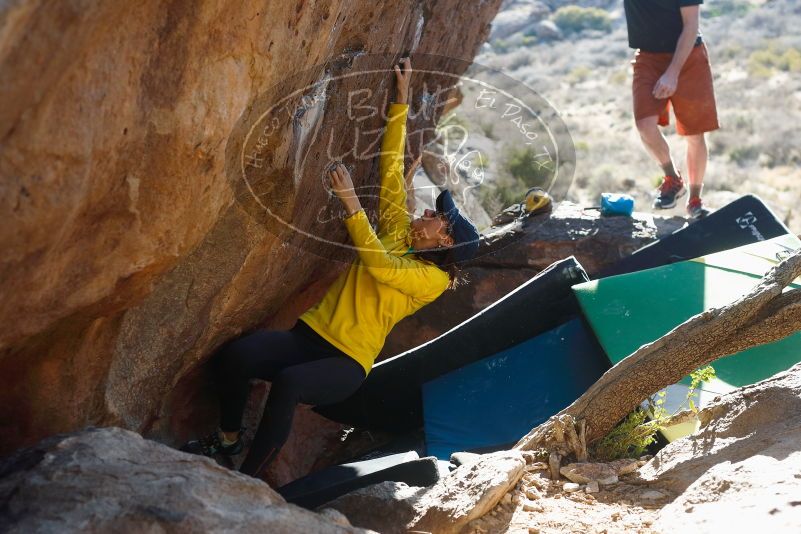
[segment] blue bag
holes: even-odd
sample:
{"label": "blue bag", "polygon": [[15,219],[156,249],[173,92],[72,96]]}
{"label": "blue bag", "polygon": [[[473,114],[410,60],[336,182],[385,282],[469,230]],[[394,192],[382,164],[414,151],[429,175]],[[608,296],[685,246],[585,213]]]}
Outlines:
{"label": "blue bag", "polygon": [[634,206],[634,198],[628,194],[606,193],[601,193],[601,214],[605,216],[618,215],[631,216]]}

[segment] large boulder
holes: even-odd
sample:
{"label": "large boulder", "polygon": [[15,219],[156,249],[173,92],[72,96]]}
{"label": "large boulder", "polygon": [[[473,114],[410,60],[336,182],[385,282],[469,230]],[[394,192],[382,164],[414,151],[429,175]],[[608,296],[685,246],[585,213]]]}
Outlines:
{"label": "large boulder", "polygon": [[199,533],[214,532],[328,533],[365,532],[351,526],[339,516],[317,514],[289,504],[266,484],[250,477],[222,468],[209,459],[182,453],[120,428],[103,428],[52,437],[0,461],[0,531],[8,533],[81,532],[143,532]]}
{"label": "large boulder", "polygon": [[[93,425],[119,425],[174,444],[216,420],[202,364],[223,341],[260,324],[284,329],[323,294],[330,280],[352,259],[352,252],[335,245],[330,254],[300,246],[298,234],[255,217],[251,208],[266,198],[284,220],[336,245],[348,239],[342,225],[319,223],[320,206],[334,211],[338,204],[319,183],[327,164],[354,148],[355,130],[378,131],[384,122],[379,112],[355,126],[346,100],[358,91],[360,109],[383,109],[393,84],[391,72],[343,77],[374,64],[377,54],[387,54],[376,66],[386,68],[405,51],[430,55],[426,67],[459,73],[472,58],[487,34],[501,0],[483,2],[468,10],[457,0],[384,2],[332,0],[319,2],[203,0],[145,0],[138,2],[0,2],[0,217],[0,295],[0,455],[53,434]],[[285,99],[287,113],[267,136],[267,125],[248,138],[266,96]],[[264,150],[248,161],[260,170],[253,184],[234,179],[247,138]],[[376,185],[376,160],[367,157],[353,163],[356,185]],[[412,93],[420,106],[425,75],[415,77]]]}
{"label": "large boulder", "polygon": [[681,494],[661,510],[654,528],[663,532],[699,531],[704,532],[723,532],[735,525],[738,532],[798,532],[801,527],[801,363],[791,369],[752,386],[743,387],[716,399],[700,412],[701,428],[696,434],[669,444],[640,470],[640,476],[657,486]]}

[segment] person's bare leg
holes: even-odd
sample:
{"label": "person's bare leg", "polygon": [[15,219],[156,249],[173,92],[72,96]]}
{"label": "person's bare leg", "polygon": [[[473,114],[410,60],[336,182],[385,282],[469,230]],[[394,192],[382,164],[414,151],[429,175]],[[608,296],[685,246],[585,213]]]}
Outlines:
{"label": "person's bare leg", "polygon": [[648,152],[659,164],[662,168],[665,174],[676,178],[680,177],[675,170],[668,143],[659,128],[658,123],[658,116],[657,115],[636,120],[636,126],[645,147]]}
{"label": "person's bare leg", "polygon": [[708,150],[704,133],[696,135],[686,136],[687,144],[687,168],[690,186],[690,199],[696,198],[700,198],[703,186],[703,181],[706,169],[708,158]]}

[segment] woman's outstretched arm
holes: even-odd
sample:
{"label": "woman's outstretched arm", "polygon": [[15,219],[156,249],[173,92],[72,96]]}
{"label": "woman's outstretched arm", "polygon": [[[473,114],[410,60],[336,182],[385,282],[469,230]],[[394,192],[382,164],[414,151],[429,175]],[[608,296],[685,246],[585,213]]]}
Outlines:
{"label": "woman's outstretched arm", "polygon": [[410,219],[407,209],[407,196],[404,172],[404,156],[406,132],[406,119],[408,111],[408,92],[411,75],[411,63],[409,58],[403,58],[399,64],[394,67],[396,82],[396,98],[389,108],[387,124],[382,143],[379,161],[379,169],[381,180],[378,229],[379,235],[392,234],[401,239],[409,229]]}
{"label": "woman's outstretched arm", "polygon": [[419,155],[406,172],[405,181],[407,201],[406,205],[408,214],[413,218],[416,208],[416,201],[414,185],[414,176],[421,161],[422,155]]}

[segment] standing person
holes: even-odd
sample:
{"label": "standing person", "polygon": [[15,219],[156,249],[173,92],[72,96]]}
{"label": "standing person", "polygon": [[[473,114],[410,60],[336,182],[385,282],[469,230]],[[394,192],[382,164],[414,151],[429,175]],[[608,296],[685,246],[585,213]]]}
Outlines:
{"label": "standing person", "polygon": [[411,61],[406,57],[394,68],[397,85],[397,99],[390,106],[379,162],[381,181],[378,232],[372,228],[355,192],[349,172],[343,165],[336,165],[328,174],[332,190],[339,198],[347,213],[344,222],[359,257],[337,278],[320,302],[304,313],[290,331],[258,331],[227,343],[212,360],[220,386],[221,421],[218,429],[207,436],[187,443],[181,450],[209,456],[217,454],[234,455],[243,450],[241,422],[251,379],[264,379],[272,382],[263,416],[240,472],[259,477],[288,438],[295,408],[298,403],[317,405],[334,403],[345,399],[356,391],[368,374],[389,332],[398,321],[437,299],[445,290],[456,285],[459,274],[457,264],[472,257],[478,248],[479,235],[473,224],[458,211],[448,190],[437,198],[437,210],[426,210],[422,217],[412,220],[407,209],[407,196],[404,166],[408,90],[411,73]]}
{"label": "standing person", "polygon": [[687,158],[686,162],[690,192],[687,211],[692,218],[699,218],[708,214],[701,199],[704,178],[708,157],[705,133],[719,128],[708,50],[700,33],[700,5],[704,0],[624,0],[629,42],[629,46],[637,50],[633,62],[633,104],[636,126],[647,150],[661,166],[664,176],[653,208],[666,209],[674,207],[677,199],[686,193],[685,183],[679,171],[675,167],[668,144],[658,126],[667,126],[669,122],[669,107],[673,107],[678,134],[685,137],[687,144]]}

